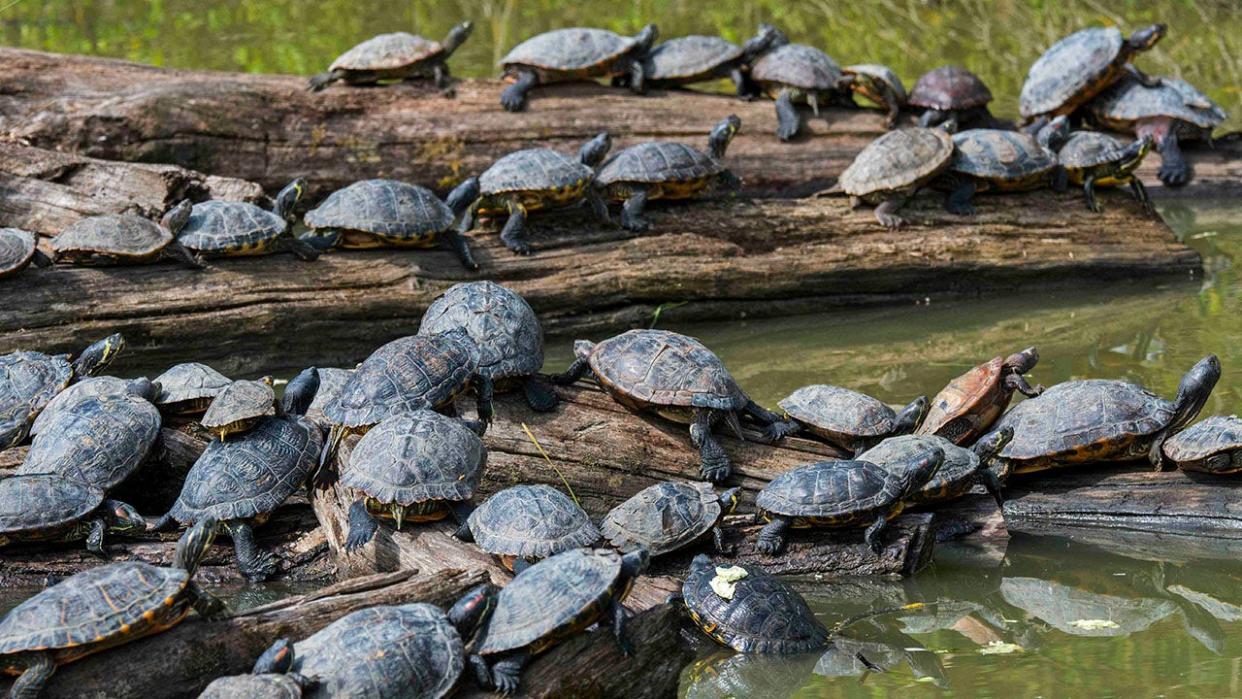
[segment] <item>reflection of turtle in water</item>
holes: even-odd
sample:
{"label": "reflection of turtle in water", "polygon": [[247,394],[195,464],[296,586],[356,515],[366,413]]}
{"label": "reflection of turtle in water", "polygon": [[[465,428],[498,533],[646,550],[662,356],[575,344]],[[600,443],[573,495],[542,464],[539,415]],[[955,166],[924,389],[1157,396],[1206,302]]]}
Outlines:
{"label": "reflection of turtle in water", "polygon": [[685,670],[685,688],[684,699],[734,699],[742,697],[790,697],[812,683],[813,672],[819,656],[814,652],[791,655],[771,655],[739,653],[728,650],[721,650],[698,660]]}
{"label": "reflection of turtle in water", "polygon": [[1007,577],[1001,582],[1000,593],[1006,602],[1025,611],[1067,634],[1078,636],[1108,637],[1123,636],[1142,631],[1175,612],[1178,608],[1171,601],[1144,597],[1125,597],[1091,592],[1052,581],[1025,577]]}

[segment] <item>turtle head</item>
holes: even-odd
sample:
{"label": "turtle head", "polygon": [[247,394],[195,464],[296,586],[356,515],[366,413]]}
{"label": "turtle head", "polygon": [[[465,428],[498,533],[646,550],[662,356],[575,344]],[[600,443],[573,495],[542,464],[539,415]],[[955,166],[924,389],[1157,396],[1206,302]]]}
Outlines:
{"label": "turtle head", "polygon": [[154,382],[145,377],[139,377],[128,382],[126,386],[126,392],[130,395],[152,402],[161,390],[161,386],[159,382]]}
{"label": "turtle head", "polygon": [[78,377],[92,376],[108,367],[115,358],[125,347],[125,339],[121,333],[115,333],[89,346],[73,361],[74,375]]}
{"label": "turtle head", "polygon": [[741,127],[741,119],[735,115],[729,115],[712,130],[708,142],[708,149],[712,159],[719,160],[724,158],[726,151],[734,136]]}
{"label": "turtle head", "polygon": [[292,668],[294,657],[294,645],[288,638],[280,638],[273,643],[256,661],[252,671],[253,674],[285,674]]}
{"label": "turtle head", "polygon": [[1176,400],[1174,416],[1168,428],[1168,433],[1171,434],[1181,430],[1194,420],[1205,405],[1221,375],[1221,367],[1219,359],[1213,354],[1205,357],[1195,364],[1183,377],[1180,383]]}
{"label": "turtle head", "polygon": [[576,358],[581,359],[587,359],[595,349],[596,343],[586,340],[576,340],[574,343],[574,353]]}
{"label": "turtle head", "polygon": [[927,396],[920,395],[901,410],[896,417],[893,435],[900,435],[909,434],[915,431],[923,421],[929,409],[930,403]]}
{"label": "turtle head", "polygon": [[442,43],[445,59],[450,55],[469,38],[473,30],[473,23],[470,21],[463,21],[452,28]]}
{"label": "turtle head", "polygon": [[295,217],[295,208],[305,194],[307,183],[305,179],[299,177],[287,184],[277,195],[275,201],[275,213],[283,220],[292,223]]}
{"label": "turtle head", "polygon": [[740,496],[743,488],[738,487],[734,487],[725,490],[719,496],[719,500],[721,504],[723,514],[732,514],[736,509],[740,501]]}
{"label": "turtle head", "polygon": [[656,24],[650,23],[645,26],[633,37],[636,43],[635,50],[640,53],[644,53],[650,50],[659,36],[659,30]]}
{"label": "turtle head", "polygon": [[166,212],[160,220],[160,225],[169,231],[174,236],[182,230],[188,221],[191,215],[193,207],[192,203],[188,199],[184,199]]}
{"label": "turtle head", "polygon": [[483,583],[471,589],[453,605],[446,615],[464,640],[468,641],[475,632],[486,623],[495,607],[498,591],[497,587],[489,583]]}
{"label": "turtle head", "polygon": [[743,61],[750,64],[765,52],[777,46],[779,41],[784,35],[772,25],[764,23],[760,25],[759,29],[754,37],[750,38],[743,46]]}
{"label": "turtle head", "polygon": [[1005,369],[1012,373],[1021,374],[1026,374],[1033,370],[1039,360],[1039,356],[1036,348],[1033,346],[1011,355],[1004,360],[1004,365]]}
{"label": "turtle head", "polygon": [[447,205],[456,217],[461,217],[480,195],[480,183],[478,177],[470,177],[461,183],[451,191],[446,200]]}
{"label": "turtle head", "polygon": [[1154,47],[1167,32],[1167,26],[1162,23],[1156,23],[1136,31],[1130,36],[1127,43],[1130,49],[1135,52],[1146,51]]}
{"label": "turtle head", "polygon": [[581,147],[578,154],[580,162],[584,165],[590,168],[596,168],[604,159],[611,147],[612,143],[610,134],[607,132],[601,132]]}
{"label": "turtle head", "polygon": [[1122,172],[1131,172],[1139,166],[1150,150],[1154,141],[1150,135],[1145,135],[1126,146],[1122,153],[1118,169]]}
{"label": "turtle head", "polygon": [[650,553],[647,548],[641,546],[622,556],[621,570],[623,576],[632,579],[642,574],[647,568],[650,562]]}
{"label": "turtle head", "polygon": [[186,530],[178,542],[173,556],[172,567],[184,569],[193,576],[218,532],[219,524],[216,520],[208,518],[199,521]]}
{"label": "turtle head", "polygon": [[281,403],[282,413],[286,415],[304,415],[313,401],[320,385],[320,377],[317,368],[309,366],[288,382]]}
{"label": "turtle head", "polygon": [[1062,145],[1068,140],[1071,130],[1068,115],[1059,115],[1041,128],[1036,137],[1037,142],[1045,148],[1055,152],[1059,151]]}
{"label": "turtle head", "polygon": [[769,43],[766,49],[771,50],[790,43],[788,36],[781,30],[773,25],[768,23],[761,23],[759,26],[759,35],[770,35]]}
{"label": "turtle head", "polygon": [[944,451],[938,447],[932,447],[911,457],[903,470],[904,476],[907,480],[900,496],[903,500],[926,484],[936,473],[944,460]]}
{"label": "turtle head", "polygon": [[107,514],[107,521],[109,530],[116,533],[135,533],[147,531],[147,523],[144,517],[133,507],[123,502],[115,500],[107,500],[105,505],[108,509]]}

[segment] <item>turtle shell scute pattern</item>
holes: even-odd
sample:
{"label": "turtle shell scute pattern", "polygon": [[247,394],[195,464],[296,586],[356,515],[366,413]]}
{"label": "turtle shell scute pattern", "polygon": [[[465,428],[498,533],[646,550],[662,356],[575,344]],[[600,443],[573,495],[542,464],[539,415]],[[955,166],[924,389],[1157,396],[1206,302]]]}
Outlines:
{"label": "turtle shell scute pattern", "polygon": [[211,253],[220,253],[247,248],[279,237],[287,230],[286,221],[276,214],[249,203],[237,202],[207,201],[194,205],[191,215],[183,229],[177,235],[178,242],[192,250]]}
{"label": "turtle shell scute pattern", "polygon": [[550,71],[577,72],[603,66],[631,51],[637,45],[633,38],[622,36],[610,31],[590,28],[567,28],[538,34],[515,47],[499,63],[504,67],[522,65],[540,68]]}
{"label": "turtle shell scute pattern", "polygon": [[1084,29],[1062,39],[1052,46],[1031,65],[1019,97],[1020,114],[1026,118],[1057,112],[1069,103],[1089,97],[1093,88],[1098,88],[1098,82],[1110,72],[1121,53],[1125,39],[1116,27]]}
{"label": "turtle shell scute pattern", "polygon": [[1089,168],[1120,161],[1124,157],[1125,145],[1111,136],[1099,132],[1089,131],[1081,131],[1073,133],[1058,153],[1059,162],[1065,167],[1076,169]]}
{"label": "turtle shell scute pattern", "polygon": [[209,366],[195,362],[175,364],[154,380],[160,384],[160,389],[155,399],[155,403],[161,406],[169,404],[216,397],[227,387],[233,383],[230,379]]}
{"label": "turtle shell scute pattern", "polygon": [[309,419],[324,428],[330,427],[330,423],[323,413],[324,407],[338,395],[353,374],[353,370],[330,367],[321,367],[317,369],[320,381],[319,387],[305,415]]}
{"label": "turtle shell scute pattern", "polygon": [[778,403],[785,413],[796,420],[830,432],[857,437],[870,437],[886,435],[892,432],[895,426],[895,413],[891,408],[873,397],[849,389],[828,385],[816,384],[801,387]]}
{"label": "turtle shell scute pattern", "polygon": [[683,586],[683,596],[688,609],[700,627],[712,629],[710,635],[738,652],[791,655],[821,648],[828,642],[829,632],[815,617],[803,597],[782,581],[770,575],[757,566],[741,564],[748,574],[735,583],[732,599],[721,598],[711,587],[710,581],[716,574],[715,565],[694,565]]}
{"label": "turtle shell scute pattern", "polygon": [[890,131],[868,144],[839,178],[839,184],[846,193],[853,196],[863,196],[877,192],[898,191],[915,187],[932,179],[949,165],[954,151],[953,138],[940,128],[906,128]]}
{"label": "turtle shell scute pattern", "polygon": [[908,101],[909,106],[940,110],[964,110],[983,106],[991,102],[993,97],[989,89],[978,76],[971,71],[957,66],[944,66],[923,74],[913,86],[909,94]]}
{"label": "turtle shell scute pattern", "polygon": [[609,512],[601,523],[600,529],[604,537],[620,550],[627,551],[642,545],[654,556],[674,550],[691,542],[708,531],[721,516],[722,508],[718,497],[709,485],[702,483],[687,483],[664,481],[645,488]]}
{"label": "turtle shell scute pattern", "polygon": [[416,502],[468,500],[477,486],[486,458],[487,451],[481,439],[461,421],[428,410],[391,416],[380,422],[360,439],[351,452],[348,466],[341,478],[342,485],[360,490],[380,502],[408,506]]}
{"label": "turtle shell scute pattern", "polygon": [[302,687],[289,675],[270,673],[258,675],[243,675],[220,677],[212,681],[196,699],[303,699]]}
{"label": "turtle shell scute pattern", "polygon": [[58,411],[35,438],[18,473],[57,473],[89,483],[105,490],[115,487],[135,472],[149,454],[158,437],[162,422],[159,411],[145,399],[129,394],[84,397],[65,410]]}
{"label": "turtle shell scute pattern", "polygon": [[101,253],[130,258],[141,258],[151,256],[164,249],[173,239],[172,234],[153,221],[129,214],[90,217],[81,219],[71,224],[52,240],[53,250],[57,252],[80,251]]}
{"label": "turtle shell scute pattern", "polygon": [[724,410],[741,410],[749,401],[717,356],[697,339],[665,330],[631,330],[597,344],[589,357],[590,368],[607,388],[648,405],[659,406],[703,407]]}
{"label": "turtle shell scute pattern", "polygon": [[548,191],[575,185],[592,177],[592,170],[575,158],[550,149],[540,148],[516,151],[500,158],[480,176],[480,192],[485,195],[524,191]]}
{"label": "turtle shell scute pattern", "polygon": [[848,517],[878,510],[898,496],[897,485],[885,469],[866,461],[826,461],[806,465],[780,474],[761,490],[756,500],[757,507],[764,511],[786,516],[811,517],[830,519]]}
{"label": "turtle shell scute pattern", "polygon": [[646,142],[624,149],[607,162],[596,176],[596,182],[602,186],[620,182],[656,183],[698,181],[720,174],[724,169],[723,164],[688,144],[671,142]]}
{"label": "turtle shell scute pattern", "polygon": [[328,70],[371,71],[392,70],[407,67],[441,53],[443,49],[439,42],[404,32],[395,32],[378,35],[354,46],[334,60]]}
{"label": "turtle shell scute pattern", "polygon": [[72,409],[81,400],[91,397],[118,396],[129,393],[130,381],[110,376],[100,376],[87,378],[71,384],[52,399],[42,410],[31,425],[30,434],[34,436],[45,430],[59,412]]}
{"label": "turtle shell scute pattern", "polygon": [[204,426],[209,428],[225,426],[237,422],[275,414],[275,394],[273,388],[264,381],[239,380],[232,383],[221,391],[212,401],[201,421]]}
{"label": "turtle shell scute pattern", "polygon": [[450,228],[455,217],[451,209],[432,192],[426,188],[393,180],[371,179],[354,183],[329,195],[319,206],[306,214],[304,221],[309,228],[355,231],[392,238],[418,238],[436,234]]}
{"label": "turtle shell scute pattern", "polygon": [[16,475],[0,479],[0,535],[54,528],[81,520],[100,506],[105,498],[103,490],[92,485],[57,474],[43,474]]}
{"label": "turtle shell scute pattern", "polygon": [[708,74],[720,67],[742,57],[742,48],[722,38],[714,36],[690,35],[666,41],[655,47],[648,56],[650,68],[647,79],[658,80],[685,79]]}
{"label": "turtle shell scute pattern", "polygon": [[1170,438],[1164,445],[1164,454],[1175,462],[1202,460],[1216,454],[1242,449],[1242,420],[1235,416],[1211,416],[1189,427]]}
{"label": "turtle shell scute pattern", "polygon": [[938,448],[944,453],[944,459],[935,473],[924,485],[916,497],[928,498],[947,491],[952,491],[974,479],[979,462],[978,456],[969,449],[963,448],[944,438],[933,435],[903,435],[888,438],[858,456],[858,460],[873,463],[890,472],[899,475],[905,472],[906,466],[910,461],[930,449]]}
{"label": "turtle shell scute pattern", "polygon": [[1056,155],[1025,133],[993,129],[973,129],[956,133],[953,138],[956,149],[950,167],[952,171],[987,180],[1000,181],[1017,181],[1052,171],[1057,165]]}
{"label": "turtle shell scute pattern", "polygon": [[[949,382],[932,400],[927,415],[915,434],[935,434],[952,421],[960,417],[978,417],[985,407],[998,404],[1009,395],[1002,382],[1004,359],[998,356],[987,362],[973,368]],[[1002,410],[1006,405],[1000,404]]]}
{"label": "turtle shell scute pattern", "polygon": [[600,533],[584,511],[566,495],[546,484],[513,486],[495,493],[470,514],[467,523],[478,546],[492,554],[526,558],[545,557],[568,550],[593,544],[600,538]]}
{"label": "turtle shell scute pattern", "polygon": [[1213,129],[1225,121],[1228,115],[1223,109],[1191,84],[1178,78],[1162,77],[1160,86],[1148,87],[1132,76],[1126,76],[1093,99],[1089,106],[1092,112],[1110,122],[1133,122],[1141,119],[1157,117],[1169,117],[1190,123],[1202,129]]}
{"label": "turtle shell scute pattern", "polygon": [[37,414],[61,391],[68,385],[73,376],[73,369],[66,357],[47,355],[39,352],[17,351],[0,356],[0,449],[14,446],[19,437],[23,437],[31,415]]}
{"label": "turtle shell scute pattern", "polygon": [[423,316],[419,330],[419,334],[437,334],[457,328],[463,329],[476,343],[480,352],[479,372],[493,379],[532,375],[542,368],[544,357],[544,340],[542,327],[533,309],[518,293],[491,281],[456,284],[432,303]]}
{"label": "turtle shell scute pattern", "polygon": [[806,90],[820,91],[836,89],[842,76],[841,68],[834,60],[818,49],[800,44],[785,44],[763,54],[752,67],[751,76],[754,80],[764,83],[773,83]]}

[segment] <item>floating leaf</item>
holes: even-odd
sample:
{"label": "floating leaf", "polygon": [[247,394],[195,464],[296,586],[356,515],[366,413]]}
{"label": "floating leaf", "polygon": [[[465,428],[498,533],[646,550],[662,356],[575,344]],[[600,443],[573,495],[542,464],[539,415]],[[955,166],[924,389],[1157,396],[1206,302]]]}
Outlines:
{"label": "floating leaf", "polygon": [[1119,628],[1119,624],[1111,620],[1103,619],[1078,619],[1069,624],[1076,628],[1087,630],[1114,629]]}
{"label": "floating leaf", "polygon": [[1023,647],[1017,644],[998,641],[992,641],[985,647],[979,650],[980,654],[989,655],[995,655],[1010,654],[1024,651]]}

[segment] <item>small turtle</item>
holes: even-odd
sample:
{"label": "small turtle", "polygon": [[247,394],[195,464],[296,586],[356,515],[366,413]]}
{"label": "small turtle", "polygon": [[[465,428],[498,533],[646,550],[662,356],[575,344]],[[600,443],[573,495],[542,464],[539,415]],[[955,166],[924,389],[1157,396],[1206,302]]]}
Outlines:
{"label": "small turtle", "polygon": [[177,242],[201,257],[253,256],[288,250],[305,260],[315,260],[320,253],[316,248],[292,235],[292,224],[295,218],[294,209],[306,189],[306,181],[298,177],[277,194],[274,212],[246,202],[208,201],[193,205],[189,219],[177,235]]}
{"label": "small turtle", "polygon": [[938,448],[944,452],[944,461],[934,475],[917,491],[905,499],[910,505],[943,502],[965,495],[976,484],[982,485],[993,497],[999,505],[1003,503],[1002,478],[989,467],[991,460],[1013,437],[1012,429],[995,430],[968,450],[946,439],[933,435],[902,435],[888,438],[857,456],[859,460],[873,463],[887,469],[902,469],[918,454],[932,448]]}
{"label": "small turtle", "polygon": [[957,132],[961,125],[991,124],[992,118],[987,106],[992,101],[993,97],[988,87],[976,74],[959,66],[947,65],[928,72],[921,76],[911,88],[907,102],[910,107],[924,109],[918,121],[920,127],[940,126],[951,133]]}
{"label": "small turtle", "polygon": [[1069,115],[1126,74],[1132,75],[1146,84],[1154,85],[1158,82],[1142,73],[1129,62],[1140,52],[1151,49],[1166,33],[1166,24],[1154,24],[1134,32],[1127,40],[1115,27],[1084,29],[1060,40],[1042,54],[1030,68],[1019,97],[1019,110],[1022,118],[1036,122],[1063,114]]}
{"label": "small turtle", "polygon": [[576,205],[585,199],[591,206],[597,219],[604,224],[611,223],[605,203],[592,185],[594,170],[604,158],[611,146],[611,137],[605,132],[599,134],[580,148],[576,159],[547,148],[519,150],[500,158],[480,176],[479,196],[463,215],[459,231],[464,232],[473,227],[475,215],[494,216],[507,215],[507,220],[500,234],[501,241],[513,252],[524,255],[531,253],[525,227],[528,212]]}
{"label": "small turtle", "polygon": [[753,65],[750,75],[764,94],[774,98],[778,124],[777,135],[783,142],[793,139],[802,130],[802,120],[795,106],[795,102],[805,102],[811,107],[814,114],[819,117],[819,104],[833,101],[849,89],[850,79],[844,76],[840,67],[834,60],[818,49],[801,44],[783,43],[763,53]]}
{"label": "small turtle", "polygon": [[620,649],[629,656],[634,650],[626,634],[627,613],[622,604],[635,580],[647,567],[650,557],[644,548],[624,555],[605,549],[578,549],[562,553],[537,563],[514,578],[498,595],[494,612],[473,643],[470,662],[481,685],[508,695],[517,692],[522,668],[535,655],[551,647],[560,640],[585,629],[601,619],[607,619]]}
{"label": "small turtle", "polygon": [[1229,474],[1242,472],[1242,420],[1235,416],[1212,416],[1178,433],[1164,443],[1164,456],[1184,471],[1196,471],[1214,474]]}
{"label": "small turtle", "polygon": [[302,699],[306,691],[315,685],[314,681],[297,674],[287,674],[268,673],[219,677],[214,680],[198,695],[197,699]]}
{"label": "small turtle", "polygon": [[1064,192],[1067,187],[1066,171],[1058,165],[1056,151],[1069,135],[1069,123],[1066,117],[1058,116],[1043,129],[1038,138],[1020,132],[995,129],[971,129],[954,134],[955,152],[948,171],[942,176],[941,185],[950,190],[943,206],[950,212],[960,215],[974,215],[973,196],[979,191],[1019,192],[1048,187]]}
{"label": "small turtle", "polygon": [[52,240],[53,261],[85,265],[112,265],[150,262],[166,257],[194,269],[203,269],[203,264],[175,238],[191,216],[192,206],[190,200],[183,200],[167,212],[158,223],[133,214],[105,215],[83,218],[70,225]]}
{"label": "small turtle", "polygon": [[450,515],[460,524],[464,524],[470,513],[469,502],[486,463],[487,451],[479,437],[461,421],[426,410],[389,416],[366,433],[353,448],[341,483],[362,493],[349,509],[349,530],[344,549],[352,551],[364,545],[373,538],[378,528],[377,518],[391,519],[399,531],[404,521],[435,521]]}
{"label": "small turtle", "polygon": [[728,456],[712,434],[712,427],[723,418],[741,437],[739,415],[744,413],[766,426],[780,418],[751,401],[734,380],[717,356],[696,339],[670,331],[638,328],[598,343],[581,340],[574,342],[576,359],[567,371],[553,379],[556,384],[568,385],[591,372],[603,387],[620,403],[631,409],[654,412],[668,419],[689,424],[691,441],[700,453],[702,477],[713,482],[724,481],[732,471]]}
{"label": "small turtle", "polygon": [[164,413],[171,415],[192,415],[202,413],[207,410],[213,399],[234,382],[208,365],[195,362],[176,364],[154,379],[160,387],[154,402]]}
{"label": "small turtle", "polygon": [[761,24],[758,32],[741,47],[718,36],[688,35],[658,44],[645,58],[644,70],[647,87],[676,87],[723,78],[731,79],[738,95],[745,97],[752,96],[754,89],[747,74],[749,68],[760,55],[784,40],[782,35],[773,25]]}
{"label": "small turtle", "polygon": [[557,394],[536,376],[544,363],[544,341],[542,327],[534,311],[522,296],[510,289],[490,281],[457,283],[434,301],[424,314],[418,332],[422,334],[437,334],[457,328],[463,329],[479,346],[480,358],[478,371],[491,379],[495,390],[505,390],[520,385],[530,408],[542,412],[554,411],[558,401]]}
{"label": "small turtle", "polygon": [[654,557],[690,545],[710,530],[717,552],[723,552],[726,548],[719,525],[724,516],[733,512],[739,500],[741,488],[729,488],[718,495],[708,484],[663,481],[643,489],[610,511],[601,523],[600,530],[612,545],[624,552],[642,546]]}
{"label": "small turtle", "polygon": [[29,433],[33,438],[46,429],[59,411],[70,408],[81,400],[90,397],[102,397],[129,394],[146,398],[156,395],[159,390],[158,384],[151,382],[145,378],[128,380],[110,376],[87,377],[71,385],[56,395],[39,414],[32,424]]}
{"label": "small turtle", "polygon": [[429,189],[393,180],[377,179],[359,181],[334,192],[303,218],[310,231],[302,239],[317,249],[326,249],[336,246],[348,249],[363,249],[387,246],[431,248],[439,241],[444,242],[468,270],[477,270],[478,266],[464,237],[459,234],[454,225],[478,195],[479,180],[472,177],[460,183],[443,202]]}
{"label": "small turtle", "polygon": [[58,667],[97,652],[167,630],[184,620],[191,607],[203,617],[212,617],[224,609],[223,604],[190,580],[215,535],[216,524],[206,520],[184,534],[176,548],[170,568],[136,561],[119,562],[99,566],[72,576],[22,602],[0,619],[0,672],[20,675],[9,692],[16,699],[35,699]]}
{"label": "small turtle", "polygon": [[26,268],[33,261],[38,267],[47,267],[52,264],[52,260],[37,248],[37,236],[33,233],[21,229],[0,227],[0,278],[11,276]]}
{"label": "small turtle", "polygon": [[687,144],[672,142],[645,142],[624,149],[606,162],[595,177],[595,184],[609,201],[624,202],[620,225],[628,230],[642,231],[652,226],[642,215],[647,202],[654,199],[683,199],[695,197],[718,185],[730,189],[738,189],[741,181],[723,166],[726,149],[741,125],[740,119],[732,114],[716,126],[709,136],[707,152],[703,152]]}
{"label": "small turtle", "polygon": [[339,80],[351,85],[372,85],[385,81],[432,77],[437,88],[448,91],[451,87],[451,78],[447,60],[472,34],[473,22],[465,21],[453,27],[442,43],[404,32],[380,34],[353,47],[335,59],[327,72],[316,75],[309,79],[308,90],[316,92]]}
{"label": "small turtle", "polygon": [[1083,186],[1088,209],[1094,212],[1101,212],[1102,208],[1095,197],[1096,186],[1117,186],[1128,184],[1135,198],[1149,214],[1154,214],[1154,208],[1144,185],[1134,173],[1150,150],[1152,139],[1146,136],[1126,145],[1111,136],[1096,131],[1079,131],[1072,134],[1058,152],[1059,163],[1065,169],[1070,183]]}
{"label": "small turtle", "polygon": [[575,502],[555,488],[541,484],[515,486],[496,492],[470,514],[465,524],[458,529],[456,537],[464,541],[477,543],[480,548],[500,558],[505,567],[519,573],[539,559],[569,550],[594,544],[600,537],[600,533],[588,516]]}
{"label": "small turtle", "polygon": [[1035,347],[1029,347],[1006,358],[998,356],[987,362],[977,366],[952,380],[933,398],[926,418],[914,433],[940,436],[958,445],[970,444],[987,432],[1009,405],[1015,390],[1026,397],[1037,397],[1044,390],[1042,385],[1031,386],[1023,375],[1033,370],[1040,358]]}
{"label": "small turtle", "polygon": [[859,64],[843,67],[842,74],[849,82],[849,89],[854,93],[886,109],[885,126],[890,130],[895,128],[902,108],[906,106],[909,98],[901,79],[887,66],[876,64]]}
{"label": "small turtle", "polygon": [[1092,379],[1065,382],[1049,388],[1041,396],[1018,404],[996,423],[996,430],[1011,428],[1015,435],[996,459],[1019,474],[1087,463],[1111,463],[1147,459],[1159,470],[1164,466],[1163,446],[1168,438],[1180,432],[1198,415],[1220,377],[1220,363],[1216,355],[1209,355],[1197,363],[1182,377],[1175,401],[1166,400],[1138,385],[1124,381]]}
{"label": "small turtle", "polygon": [[815,384],[799,388],[777,404],[790,419],[771,424],[765,432],[765,441],[774,442],[805,429],[836,446],[855,454],[863,451],[886,437],[910,433],[918,427],[928,409],[927,396],[919,396],[897,413],[884,403],[870,396],[849,389],[823,384]]}
{"label": "small turtle", "polygon": [[889,229],[897,229],[906,221],[895,213],[921,187],[934,179],[950,166],[955,149],[952,137],[944,130],[937,128],[905,128],[888,132],[866,146],[842,174],[833,190],[843,191],[851,197],[851,206],[856,208],[865,203],[876,205],[875,216],[879,223]]}
{"label": "small turtle", "polygon": [[88,483],[66,477],[59,473],[15,475],[0,479],[0,547],[15,543],[38,542],[64,542],[85,540],[87,549],[96,555],[104,556],[103,544],[105,533],[133,533],[145,531],[147,525],[142,517],[127,503],[106,499],[102,489]]}
{"label": "small turtle", "polygon": [[786,532],[789,528],[826,527],[866,527],[865,542],[878,555],[883,550],[882,533],[887,521],[901,513],[906,501],[921,490],[937,471],[944,459],[944,451],[935,447],[913,454],[902,466],[890,465],[887,469],[866,461],[822,461],[784,472],[767,484],[757,497],[756,504],[760,516],[768,521],[759,534],[756,549],[771,556],[779,553],[785,545]]}
{"label": "small turtle", "polygon": [[276,415],[276,398],[271,377],[265,377],[259,381],[241,380],[232,382],[215,396],[200,421],[203,427],[222,441],[227,439],[229,435],[244,433],[253,427],[262,417]]}
{"label": "small turtle", "polygon": [[646,89],[644,60],[659,34],[655,24],[648,24],[635,37],[625,37],[606,30],[586,28],[568,28],[539,34],[514,47],[500,62],[505,78],[515,80],[501,93],[500,102],[508,112],[522,111],[527,105],[527,93],[537,85],[604,77],[627,76],[629,88],[637,94],[643,94]]}

